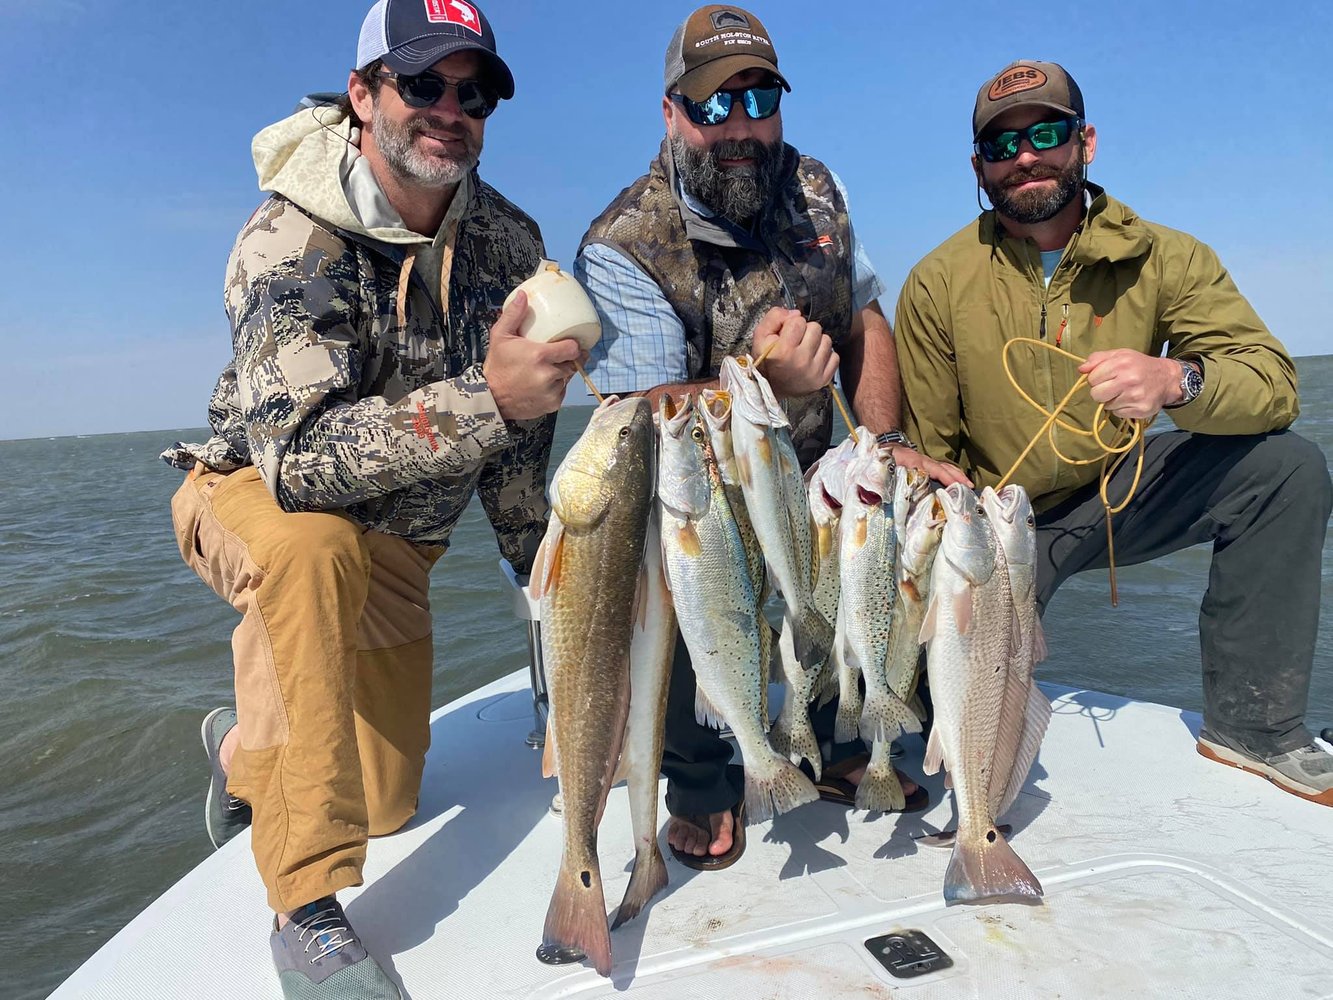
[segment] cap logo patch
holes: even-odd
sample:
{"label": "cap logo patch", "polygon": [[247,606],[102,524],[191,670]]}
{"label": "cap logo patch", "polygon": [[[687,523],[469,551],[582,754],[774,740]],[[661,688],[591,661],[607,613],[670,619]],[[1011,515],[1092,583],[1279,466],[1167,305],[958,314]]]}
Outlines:
{"label": "cap logo patch", "polygon": [[711,19],[714,29],[719,31],[729,28],[735,28],[750,29],[751,25],[748,19],[741,13],[729,10],[721,10],[711,13]]}
{"label": "cap logo patch", "polygon": [[479,36],[483,34],[480,25],[480,20],[477,9],[465,0],[424,0],[427,18],[431,23],[448,23],[460,25]]}
{"label": "cap logo patch", "polygon": [[988,100],[997,101],[1005,97],[1044,86],[1049,80],[1045,72],[1035,67],[1017,67],[994,80],[987,93]]}

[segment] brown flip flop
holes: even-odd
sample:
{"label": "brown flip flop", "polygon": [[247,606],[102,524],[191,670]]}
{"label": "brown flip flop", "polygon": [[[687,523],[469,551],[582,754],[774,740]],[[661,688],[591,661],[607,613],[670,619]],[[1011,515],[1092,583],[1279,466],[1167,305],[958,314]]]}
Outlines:
{"label": "brown flip flop", "polygon": [[[814,783],[821,800],[849,807],[854,806],[857,786],[846,779],[845,775],[869,763],[869,753],[860,753],[833,764],[824,764],[821,779]],[[929,793],[925,787],[917,783],[916,791],[906,797],[904,808],[897,812],[910,813],[923,811],[929,807]],[[901,771],[897,771],[900,781],[907,778]]]}
{"label": "brown flip flop", "polygon": [[[744,799],[740,799],[730,810],[733,817],[733,843],[730,849],[721,855],[705,854],[701,856],[682,851],[668,844],[670,852],[679,863],[688,868],[699,871],[713,871],[727,868],[734,864],[744,852],[746,844]],[[711,827],[708,815],[690,815],[692,816],[673,817],[691,824],[703,831],[711,837]]]}

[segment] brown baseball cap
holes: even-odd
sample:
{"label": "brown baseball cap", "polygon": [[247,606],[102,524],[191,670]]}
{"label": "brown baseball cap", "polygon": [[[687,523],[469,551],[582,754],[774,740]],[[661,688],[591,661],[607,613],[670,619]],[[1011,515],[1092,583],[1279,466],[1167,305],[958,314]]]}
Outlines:
{"label": "brown baseball cap", "polygon": [[717,90],[730,76],[747,69],[758,68],[771,72],[788,92],[792,89],[778,71],[778,59],[768,32],[754,15],[738,7],[713,3],[695,10],[676,30],[667,49],[665,67],[665,92],[670,92],[674,87],[691,100],[702,101]]}
{"label": "brown baseball cap", "polygon": [[1083,97],[1077,84],[1064,68],[1055,63],[1029,60],[1018,60],[1009,64],[982,85],[977,97],[972,120],[974,142],[993,119],[1010,108],[1029,105],[1045,106],[1082,119],[1085,115]]}

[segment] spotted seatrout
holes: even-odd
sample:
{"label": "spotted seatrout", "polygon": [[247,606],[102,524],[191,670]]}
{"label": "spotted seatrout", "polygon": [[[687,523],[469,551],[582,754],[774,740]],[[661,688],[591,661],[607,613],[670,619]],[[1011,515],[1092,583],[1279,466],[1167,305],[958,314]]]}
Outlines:
{"label": "spotted seatrout", "polygon": [[553,476],[551,491],[552,518],[533,567],[531,590],[541,600],[542,644],[552,707],[551,730],[563,804],[564,850],[542,937],[546,946],[584,952],[601,975],[610,975],[612,956],[597,851],[597,829],[621,750],[630,695],[629,657],[632,635],[634,597],[643,555],[653,487],[654,437],[650,406],[645,400],[607,398]]}
{"label": "spotted seatrout", "polygon": [[1017,622],[1007,571],[991,523],[972,492],[960,483],[935,491],[947,518],[931,574],[930,597],[920,636],[928,648],[927,666],[935,715],[924,766],[927,773],[936,773],[942,764],[948,770],[957,804],[958,829],[943,888],[946,903],[975,902],[996,897],[1038,898],[1043,893],[1039,882],[996,827],[991,792],[997,749],[1009,736],[1000,730],[1012,654],[1017,642]]}
{"label": "spotted seatrout", "polygon": [[731,727],[744,758],[746,819],[756,823],[818,797],[814,787],[801,771],[772,749],[766,738],[765,683],[761,660],[760,627],[767,627],[748,573],[745,547],[729,506],[708,433],[688,399],[678,409],[668,396],[660,403],[660,471],[658,489],[664,560],[681,633],[690,654],[705,722]]}

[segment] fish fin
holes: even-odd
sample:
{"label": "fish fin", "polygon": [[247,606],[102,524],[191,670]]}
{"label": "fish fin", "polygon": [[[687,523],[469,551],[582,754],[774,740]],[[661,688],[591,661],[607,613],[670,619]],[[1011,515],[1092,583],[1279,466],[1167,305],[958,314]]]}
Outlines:
{"label": "fish fin", "polygon": [[766,467],[772,464],[774,460],[773,449],[773,445],[770,434],[764,433],[757,438],[755,451],[758,460],[762,467]]}
{"label": "fish fin", "polygon": [[904,734],[921,732],[921,722],[910,708],[890,690],[873,690],[867,692],[859,722],[859,730],[862,740],[890,742]]}
{"label": "fish fin", "polygon": [[1048,649],[1040,616],[1035,616],[1034,620],[1033,635],[1033,665],[1043,662],[1048,657]]}
{"label": "fish fin", "polygon": [[1023,788],[1038,753],[1052,714],[1052,704],[1033,683],[1029,691],[1022,736],[1004,793],[994,814],[997,818],[1007,812]]}
{"label": "fish fin", "polygon": [[939,772],[944,763],[944,754],[943,745],[938,724],[932,726],[927,742],[926,751],[922,766],[925,774],[934,774]]}
{"label": "fish fin", "polygon": [[743,489],[750,489],[753,484],[753,478],[751,466],[748,454],[742,452],[738,452],[734,455],[737,478]]}
{"label": "fish fin", "polygon": [[851,539],[851,543],[857,550],[865,546],[868,536],[868,518],[864,516],[853,516],[853,521]]}
{"label": "fish fin", "polygon": [[611,944],[605,910],[605,904],[600,872],[594,859],[587,869],[576,872],[567,870],[563,862],[548,910],[543,932],[543,945],[581,951],[601,976],[609,976],[612,966]]}
{"label": "fish fin", "polygon": [[630,737],[630,730],[627,722],[626,730],[621,752],[618,758],[618,762],[610,779],[608,787],[613,787],[622,782],[628,782],[630,774],[630,763],[629,754],[624,752],[623,746],[628,745]]}
{"label": "fish fin", "polygon": [[554,730],[550,716],[548,714],[541,764],[543,778],[558,777],[558,759],[556,753],[555,737]]}
{"label": "fish fin", "polygon": [[837,539],[833,524],[816,524],[815,529],[815,536],[817,540],[818,558],[815,562],[820,562],[830,557]]}
{"label": "fish fin", "polygon": [[953,613],[959,634],[966,635],[970,630],[973,614],[973,604],[971,588],[964,588],[953,596]]}
{"label": "fish fin", "polygon": [[781,476],[784,481],[798,471],[791,465],[791,457],[787,448],[778,447],[778,465]]}
{"label": "fish fin", "polygon": [[893,765],[876,761],[876,755],[872,753],[872,757],[856,790],[854,808],[865,811],[882,812],[902,811],[906,804],[906,799],[901,783]]}
{"label": "fish fin", "polygon": [[693,522],[686,520],[677,527],[677,541],[683,554],[691,558],[698,558],[702,553],[702,547],[700,538]]}
{"label": "fish fin", "polygon": [[[823,615],[811,605],[800,609],[799,618],[793,628],[792,647],[803,671],[816,671],[829,657],[834,644],[834,630]],[[788,625],[784,615],[784,629]]]}
{"label": "fish fin", "polygon": [[944,896],[946,904],[978,902],[998,897],[1006,897],[1034,901],[1043,895],[1042,886],[1036,877],[1008,843],[1000,831],[991,826],[978,838],[957,837],[944,882]]}
{"label": "fish fin", "polygon": [[696,684],[695,714],[696,720],[699,724],[717,729],[721,729],[727,726],[727,722],[719,710],[715,706],[702,687]]}
{"label": "fish fin", "polygon": [[538,547],[530,574],[529,593],[533,599],[540,600],[552,587],[557,577],[564,536],[564,525],[553,513],[548,523],[547,531]]}
{"label": "fish fin", "polygon": [[666,863],[655,838],[645,849],[636,853],[633,870],[623,898],[611,926],[612,931],[639,915],[653,897],[669,884]]}
{"label": "fish fin", "polygon": [[925,644],[935,637],[937,628],[938,614],[937,610],[940,598],[936,596],[932,596],[927,603],[925,613],[918,637],[918,644]]}
{"label": "fish fin", "polygon": [[762,822],[806,803],[818,800],[819,795],[810,779],[787,759],[770,750],[763,761],[745,762],[745,810],[747,823]]}

